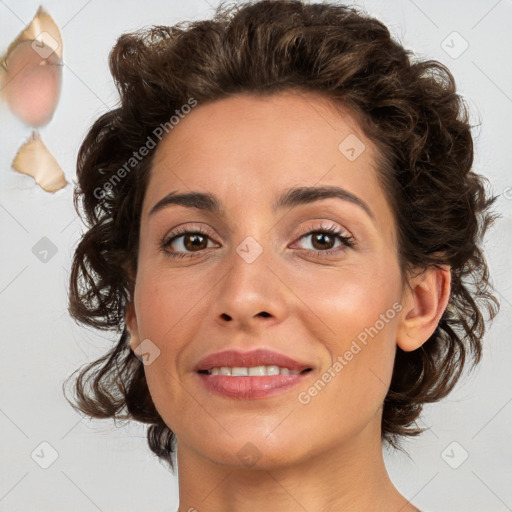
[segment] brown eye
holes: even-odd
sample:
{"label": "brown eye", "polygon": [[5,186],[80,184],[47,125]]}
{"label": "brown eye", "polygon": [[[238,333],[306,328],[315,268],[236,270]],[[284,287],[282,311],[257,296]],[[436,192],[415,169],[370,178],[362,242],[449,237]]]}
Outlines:
{"label": "brown eye", "polygon": [[[202,249],[206,248],[207,244],[207,237],[200,234],[188,234],[183,236],[183,244],[186,249],[192,251],[196,249]],[[205,243],[206,240],[206,245]]]}
{"label": "brown eye", "polygon": [[312,240],[312,244],[314,248],[320,250],[331,249],[331,247],[336,242],[335,237],[329,234],[322,232],[316,232],[311,234]]}
{"label": "brown eye", "polygon": [[[352,248],[356,245],[352,236],[344,236],[340,230],[334,226],[329,227],[323,227],[307,232],[300,237],[300,240],[310,238],[312,247],[311,249],[306,248],[306,250],[311,251],[316,256],[322,256],[334,254],[344,250],[346,248]],[[334,246],[337,240],[341,241],[338,246]]]}
{"label": "brown eye", "polygon": [[173,234],[162,242],[161,247],[162,251],[167,255],[173,258],[181,258],[193,256],[193,253],[197,253],[208,248],[208,241],[210,238],[207,233],[198,228],[187,230],[182,230]]}

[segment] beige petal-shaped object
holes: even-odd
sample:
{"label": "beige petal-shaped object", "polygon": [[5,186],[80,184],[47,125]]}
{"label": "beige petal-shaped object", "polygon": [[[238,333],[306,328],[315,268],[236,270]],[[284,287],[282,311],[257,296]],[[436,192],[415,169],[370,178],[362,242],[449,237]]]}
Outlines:
{"label": "beige petal-shaped object", "polygon": [[28,141],[21,146],[16,155],[11,166],[18,172],[32,176],[38,185],[48,192],[54,192],[66,186],[67,182],[63,172],[56,160],[44,144],[41,139],[38,133],[33,132]]}
{"label": "beige petal-shaped object", "polygon": [[27,41],[37,41],[52,49],[60,60],[62,60],[62,38],[58,27],[51,16],[40,6],[33,19],[27,26],[16,38],[9,46],[6,53],[1,60],[1,64],[5,69],[5,61],[11,52],[20,42]]}
{"label": "beige petal-shaped object", "polygon": [[2,98],[6,100],[14,114],[18,116],[22,121],[31,126],[43,126],[51,120],[60,95],[62,76],[62,41],[59,29],[49,14],[40,7],[32,21],[18,36],[10,45],[6,53],[1,60],[1,72],[0,83]]}

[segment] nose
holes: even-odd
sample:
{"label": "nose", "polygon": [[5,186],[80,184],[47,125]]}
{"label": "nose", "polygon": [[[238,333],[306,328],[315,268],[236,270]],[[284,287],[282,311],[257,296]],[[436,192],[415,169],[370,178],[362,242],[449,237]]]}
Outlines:
{"label": "nose", "polygon": [[218,283],[217,292],[214,296],[214,313],[216,322],[225,328],[229,324],[231,329],[247,331],[260,325],[270,326],[282,322],[287,310],[286,297],[287,287],[272,268],[270,253],[270,248],[266,248],[253,261],[244,257],[244,253],[233,252],[228,268]]}

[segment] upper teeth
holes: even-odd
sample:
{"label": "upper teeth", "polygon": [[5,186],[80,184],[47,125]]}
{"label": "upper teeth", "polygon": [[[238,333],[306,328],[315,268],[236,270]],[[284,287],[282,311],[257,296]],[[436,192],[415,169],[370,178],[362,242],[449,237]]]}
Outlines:
{"label": "upper teeth", "polygon": [[248,376],[255,376],[296,374],[300,373],[299,370],[292,370],[274,365],[268,365],[270,366],[242,367],[217,367],[207,370],[209,374],[214,375]]}

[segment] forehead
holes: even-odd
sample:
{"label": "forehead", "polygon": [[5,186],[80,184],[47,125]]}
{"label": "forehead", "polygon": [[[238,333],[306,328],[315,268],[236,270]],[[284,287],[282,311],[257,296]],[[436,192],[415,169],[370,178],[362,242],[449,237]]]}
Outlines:
{"label": "forehead", "polygon": [[375,159],[377,149],[364,134],[355,119],[344,109],[336,109],[330,101],[320,95],[284,92],[264,97],[248,94],[241,94],[194,107],[190,113],[184,116],[156,148],[143,208],[143,217],[156,202],[171,191],[187,192],[198,191],[213,193],[223,201],[248,207],[252,204],[261,207],[262,200],[269,203],[283,190],[296,186],[333,185],[342,187],[373,204],[372,210],[386,209],[384,197],[376,178]]}

